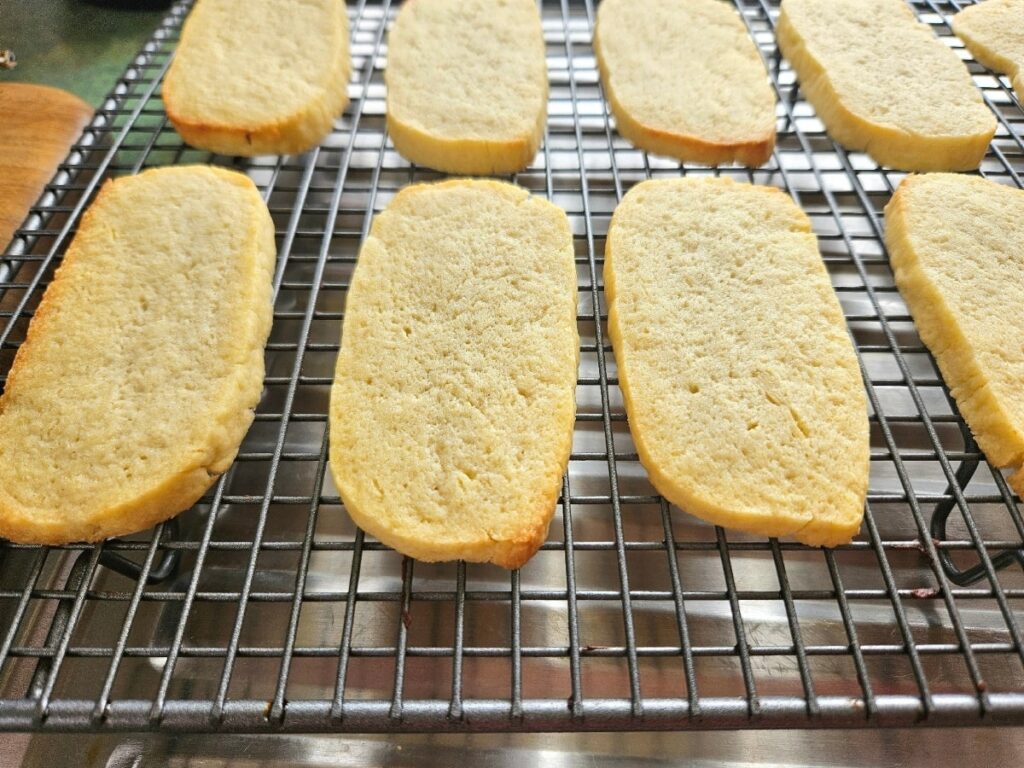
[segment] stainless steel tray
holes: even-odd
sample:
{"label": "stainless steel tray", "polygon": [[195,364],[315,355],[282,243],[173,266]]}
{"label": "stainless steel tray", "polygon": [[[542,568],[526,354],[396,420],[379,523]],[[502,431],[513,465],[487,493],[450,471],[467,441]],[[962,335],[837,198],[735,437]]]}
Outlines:
{"label": "stainless steel tray", "polygon": [[[176,5],[119,82],[0,263],[0,376],[5,374],[39,299],[93,194],[105,178],[167,163],[214,162],[247,172],[263,190],[279,230],[275,314],[263,400],[236,463],[196,508],[146,534],[96,545],[0,548],[0,730],[321,731],[546,731],[995,724],[1024,723],[1023,518],[1000,473],[983,462],[895,290],[881,239],[883,207],[901,176],[830,142],[774,48],[777,2],[735,0],[771,69],[780,99],[778,149],[763,169],[703,169],[645,155],[617,137],[603,100],[590,43],[594,12],[591,2],[542,1],[551,90],[546,141],[532,166],[512,180],[566,209],[576,234],[582,352],[574,449],[549,541],[519,573],[480,565],[412,563],[354,529],[325,470],[327,400],[349,278],[370,218],[406,183],[442,178],[401,160],[386,138],[384,116],[385,25],[397,9],[387,2],[350,4],[354,66],[350,107],[322,147],[303,156],[244,160],[212,156],[184,146],[166,120],[158,90],[189,3]],[[872,412],[872,476],[864,528],[853,544],[827,551],[725,531],[669,507],[650,486],[629,435],[606,331],[601,265],[607,223],[621,194],[643,178],[716,174],[786,189],[810,215],[862,361]],[[1005,82],[969,59],[947,25],[956,3],[916,1],[912,6],[943,40],[962,52],[1000,126],[981,173],[1019,188],[1024,170],[1024,112]]]}

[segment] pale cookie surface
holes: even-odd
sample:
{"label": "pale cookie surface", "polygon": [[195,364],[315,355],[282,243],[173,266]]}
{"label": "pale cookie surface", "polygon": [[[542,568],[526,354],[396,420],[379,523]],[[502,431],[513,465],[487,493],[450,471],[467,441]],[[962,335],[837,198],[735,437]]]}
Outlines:
{"label": "pale cookie surface", "polygon": [[692,162],[714,165],[735,162],[756,167],[769,159],[775,142],[775,96],[757,48],[733,6],[720,0],[605,0],[599,5],[594,43],[604,88],[621,134],[642,149]]}
{"label": "pale cookie surface", "polygon": [[1019,99],[1024,101],[1024,0],[987,0],[979,4],[966,7],[952,18],[952,29],[965,43],[975,59],[987,67],[1008,76]]}
{"label": "pale cookie surface", "polygon": [[425,561],[463,559],[517,568],[539,548],[547,533],[571,448],[579,342],[576,327],[576,277],[571,233],[564,211],[518,187],[498,182],[459,180],[405,188],[373,222],[371,233],[362,246],[349,294],[330,408],[330,466],[347,511],[361,528],[403,553]]}
{"label": "pale cookie surface", "polygon": [[388,63],[386,71],[388,130],[397,150],[411,162],[446,172],[483,175],[510,173],[524,169],[534,157],[542,140],[546,118],[548,87],[544,40],[539,14],[534,0],[417,0],[404,4],[388,36]]}
{"label": "pale cookie surface", "polygon": [[685,511],[718,525],[769,536],[791,536],[806,544],[832,546],[850,541],[861,525],[868,479],[869,443],[865,393],[854,350],[806,215],[780,190],[718,179],[645,181],[632,189],[614,212],[606,244],[604,277],[609,306],[609,329],[631,432],[641,460],[656,490]]}
{"label": "pale cookie surface", "polygon": [[232,462],[260,397],[263,378],[263,348],[271,323],[271,277],[275,256],[272,218],[253,183],[239,174],[203,166],[161,168],[107,183],[83,218],[77,234],[32,319],[27,338],[17,352],[0,404],[0,535],[16,541],[55,544],[138,532],[191,506]]}
{"label": "pale cookie surface", "polygon": [[[974,176],[932,174],[905,178],[885,210],[886,241],[897,284],[911,312],[919,334],[936,359],[944,379],[984,454],[994,466],[1019,469],[1024,461],[1024,326],[1020,310],[1024,298],[1024,192]],[[1019,494],[1024,490],[1020,472],[1009,479]]]}
{"label": "pale cookie surface", "polygon": [[997,125],[960,58],[931,32],[927,25],[919,23],[904,0],[783,0],[777,31],[778,45],[798,75],[799,85],[831,136],[850,149],[865,151],[880,164],[899,169],[915,171],[970,170],[979,166]]}
{"label": "pale cookie surface", "polygon": [[334,120],[348,104],[347,89],[350,67],[348,20],[344,0],[199,0],[184,24],[181,40],[161,91],[168,117],[186,142],[200,148],[228,155],[293,154],[313,148],[331,131]]}

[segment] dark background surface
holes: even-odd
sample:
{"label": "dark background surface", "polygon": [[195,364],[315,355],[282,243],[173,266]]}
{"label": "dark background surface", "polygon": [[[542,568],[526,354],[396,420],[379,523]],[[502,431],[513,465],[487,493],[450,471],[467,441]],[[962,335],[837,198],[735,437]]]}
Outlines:
{"label": "dark background surface", "polygon": [[0,82],[20,81],[50,85],[70,90],[96,108],[113,86],[131,58],[141,47],[164,14],[169,2],[126,1],[122,2],[87,2],[83,0],[0,0],[0,48],[13,49],[19,63],[14,70],[0,70]]}

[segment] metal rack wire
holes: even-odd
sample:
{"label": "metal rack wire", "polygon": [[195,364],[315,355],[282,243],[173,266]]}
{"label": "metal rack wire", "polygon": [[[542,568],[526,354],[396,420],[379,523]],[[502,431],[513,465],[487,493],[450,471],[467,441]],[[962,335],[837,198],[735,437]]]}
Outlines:
{"label": "metal rack wire", "polygon": [[[105,178],[169,163],[220,162],[250,174],[264,194],[278,228],[275,312],[262,402],[235,464],[193,510],[138,537],[62,547],[0,545],[0,730],[359,731],[568,730],[930,725],[1024,723],[1024,568],[1024,520],[1002,476],[984,462],[897,294],[882,243],[882,210],[901,176],[830,142],[775,49],[775,0],[734,0],[768,61],[779,98],[779,145],[768,165],[756,170],[687,167],[637,151],[617,136],[603,100],[590,42],[595,8],[590,0],[541,1],[552,95],[542,153],[514,181],[564,207],[574,227],[579,275],[581,355],[576,436],[551,536],[537,556],[518,573],[465,563],[429,565],[407,561],[353,527],[327,474],[326,406],[346,288],[371,217],[406,183],[441,178],[402,160],[387,140],[384,121],[385,26],[396,8],[362,0],[351,6],[353,69],[350,107],[322,147],[302,156],[244,160],[212,156],[184,146],[166,120],[158,90],[189,3],[176,5],[126,71],[0,262],[0,383],[84,208]],[[852,544],[827,551],[725,531],[672,509],[649,485],[630,439],[607,337],[600,275],[605,232],[614,206],[630,186],[646,178],[715,173],[786,189],[810,215],[860,357],[871,407],[872,473],[864,529]],[[943,40],[962,53],[1000,125],[981,173],[1020,188],[1024,174],[1024,112],[1005,81],[970,60],[947,26],[955,1],[913,0],[913,8]]]}

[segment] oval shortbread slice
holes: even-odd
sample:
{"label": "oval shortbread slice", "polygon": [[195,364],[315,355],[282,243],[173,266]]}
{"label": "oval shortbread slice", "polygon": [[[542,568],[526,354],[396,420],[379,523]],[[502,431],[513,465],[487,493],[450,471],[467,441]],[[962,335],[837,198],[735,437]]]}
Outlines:
{"label": "oval shortbread slice", "polygon": [[[1024,192],[977,177],[952,174],[910,176],[902,182],[885,210],[886,230],[885,237],[897,285],[912,314],[920,336],[934,356],[959,409],[989,461],[996,466],[1019,469],[1024,461],[1024,328],[1019,309],[1024,299]],[[1018,493],[1024,492],[1024,477],[1018,472],[1009,479]]]}
{"label": "oval shortbread slice", "polygon": [[604,277],[609,306],[609,328],[630,427],[641,460],[656,490],[685,511],[716,524],[769,536],[792,536],[805,544],[831,546],[850,541],[861,525],[868,478],[869,449],[866,398],[855,354],[807,217],[782,191],[720,179],[647,181],[633,188],[614,211],[606,245]]}
{"label": "oval shortbread slice", "polygon": [[543,35],[536,3],[532,0],[417,0],[404,4],[388,37],[387,96],[387,127],[397,150],[411,162],[446,172],[482,175],[510,173],[524,169],[534,157],[542,140],[546,118],[548,85]]}
{"label": "oval shortbread slice", "polygon": [[979,166],[997,125],[959,57],[916,19],[904,0],[783,0],[777,30],[778,45],[799,77],[800,86],[832,137],[849,148],[866,152],[880,164],[909,171],[971,170]]}
{"label": "oval shortbread slice", "polygon": [[954,16],[951,22],[954,32],[964,41],[974,58],[988,68],[1005,74],[1009,77],[1019,99],[1024,101],[1024,0],[986,0],[979,4],[966,7]]}
{"label": "oval shortbread slice", "polygon": [[234,459],[262,392],[263,349],[271,324],[271,277],[275,255],[273,223],[254,184],[241,174],[212,168],[188,166],[153,170],[107,183],[83,218],[79,230],[33,318],[26,339],[17,352],[0,404],[0,535],[19,542],[58,544],[138,532],[191,506]]}
{"label": "oval shortbread slice", "polygon": [[734,162],[757,167],[768,160],[775,144],[775,97],[760,54],[735,9],[721,0],[604,0],[599,7],[594,42],[603,85],[620,133],[639,148],[687,161],[712,165]]}
{"label": "oval shortbread slice", "polygon": [[579,346],[576,325],[576,278],[571,232],[563,211],[515,186],[498,182],[460,180],[405,188],[373,222],[370,236],[363,243],[349,293],[330,409],[330,465],[344,504],[357,525],[402,553],[427,561],[462,559],[518,567],[534,554],[546,535],[569,456],[575,413],[574,399]]}
{"label": "oval shortbread slice", "polygon": [[348,22],[344,0],[199,0],[184,24],[181,39],[161,91],[167,115],[182,138],[193,146],[228,155],[293,154],[313,148],[331,131],[335,119],[348,104],[347,87],[350,70]]}

